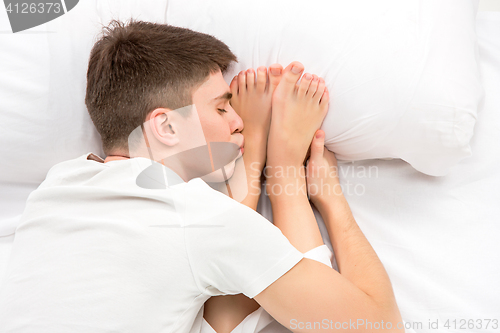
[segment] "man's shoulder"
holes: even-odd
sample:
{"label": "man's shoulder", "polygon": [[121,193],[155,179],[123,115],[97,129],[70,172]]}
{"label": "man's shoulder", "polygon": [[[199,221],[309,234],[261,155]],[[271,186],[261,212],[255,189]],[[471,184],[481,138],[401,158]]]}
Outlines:
{"label": "man's shoulder", "polygon": [[45,179],[40,186],[41,189],[48,186],[52,186],[71,181],[73,177],[82,178],[82,174],[89,176],[94,175],[104,168],[104,163],[87,158],[90,156],[98,156],[92,153],[88,153],[78,157],[60,162],[51,167],[48,172]]}
{"label": "man's shoulder", "polygon": [[186,204],[186,215],[189,221],[216,221],[221,224],[230,223],[235,224],[234,218],[237,217],[242,220],[258,218],[262,218],[257,212],[211,187],[200,178],[195,178],[186,183],[184,195]]}
{"label": "man's shoulder", "polygon": [[222,193],[212,188],[204,181],[200,178],[195,178],[185,183],[185,190],[186,200],[189,202],[192,209],[221,211],[234,208],[240,206],[241,204]]}

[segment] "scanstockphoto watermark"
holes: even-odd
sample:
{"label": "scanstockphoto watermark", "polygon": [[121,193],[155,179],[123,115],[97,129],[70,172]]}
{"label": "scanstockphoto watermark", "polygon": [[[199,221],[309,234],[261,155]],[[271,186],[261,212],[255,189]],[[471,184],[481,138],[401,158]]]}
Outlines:
{"label": "scanstockphoto watermark", "polygon": [[289,328],[293,330],[299,329],[302,330],[317,330],[321,329],[328,330],[381,330],[385,331],[395,329],[422,329],[423,327],[422,322],[399,322],[395,323],[382,321],[371,321],[364,319],[360,319],[345,321],[336,321],[328,319],[323,319],[322,321],[312,322],[304,322],[293,319],[290,322]]}
{"label": "scanstockphoto watermark", "polygon": [[290,322],[290,329],[313,330],[354,330],[360,329],[366,331],[366,330],[375,331],[380,330],[389,331],[395,329],[402,330],[400,329],[419,331],[423,329],[432,330],[436,330],[440,332],[447,331],[479,332],[485,330],[496,330],[500,327],[498,318],[489,318],[484,317],[480,318],[430,318],[425,322],[416,321],[412,322],[406,321],[398,322],[394,324],[392,322],[376,321],[370,321],[365,319],[361,319],[345,321],[335,321],[328,319],[323,319],[322,321],[310,322],[304,322],[293,319]]}

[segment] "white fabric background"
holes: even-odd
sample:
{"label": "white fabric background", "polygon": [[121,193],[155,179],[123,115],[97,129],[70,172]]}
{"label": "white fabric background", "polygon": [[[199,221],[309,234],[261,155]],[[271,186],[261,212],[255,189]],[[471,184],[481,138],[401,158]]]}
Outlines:
{"label": "white fabric background", "polygon": [[474,30],[478,2],[469,0],[378,0],[328,0],[283,0],[279,1],[255,0],[251,2],[220,0],[169,0],[166,22],[213,35],[225,42],[240,60],[226,75],[228,82],[237,73],[250,67],[267,66],[277,62],[286,65],[295,60],[302,61],[306,71],[324,78],[330,93],[329,111],[323,123],[326,147],[337,154],[338,160],[355,161],[379,158],[401,158],[423,173],[435,176],[445,176],[454,165],[471,154],[469,144],[483,91],[479,80],[476,36]]}
{"label": "white fabric background", "polygon": [[[361,228],[379,255],[391,278],[404,321],[421,321],[425,327],[417,332],[438,332],[427,328],[428,320],[465,319],[493,318],[500,313],[500,292],[496,285],[500,278],[500,246],[497,240],[500,230],[500,170],[500,49],[500,13],[478,13],[477,31],[479,42],[481,80],[485,88],[485,100],[480,109],[471,144],[474,156],[461,162],[450,175],[443,178],[435,178],[421,175],[403,161],[369,161],[342,165],[342,184],[354,186],[360,184],[364,186],[364,195],[346,195]],[[30,189],[18,189],[3,182],[0,192],[3,216],[16,216],[30,190],[36,188],[36,182],[43,179],[44,173],[26,181]],[[0,237],[0,278],[7,261],[13,236]],[[352,177],[351,171],[363,167],[376,166],[378,170],[378,177]],[[11,161],[28,170],[39,167],[35,162],[37,155],[32,155],[20,164],[18,160]],[[95,133],[87,133],[83,130],[81,138],[90,139],[97,143]],[[278,326],[271,324],[263,332],[280,332]],[[480,332],[495,332],[491,328]],[[27,34],[23,38],[30,39],[33,35]],[[39,58],[45,55],[34,53]]]}
{"label": "white fabric background", "polygon": [[[471,144],[474,155],[458,164],[448,176],[435,178],[418,172],[405,162],[400,160],[385,161],[379,160],[340,164],[340,176],[346,196],[357,222],[383,263],[391,279],[402,317],[409,325],[422,323],[422,328],[415,326],[415,331],[421,333],[450,332],[498,332],[491,326],[481,330],[453,328],[453,319],[460,326],[460,319],[498,319],[500,324],[500,290],[497,285],[500,280],[500,244],[498,240],[500,233],[500,36],[500,12],[479,12],[477,26],[479,41],[480,71],[485,91],[484,103],[480,109]],[[275,321],[262,331],[268,333],[287,332]],[[271,213],[269,200],[261,200],[260,212],[269,217]],[[329,241],[323,223],[320,219],[319,223],[325,241]],[[438,321],[439,329],[429,329],[429,321]],[[451,329],[443,327],[448,318]],[[373,174],[369,178],[370,166]]]}

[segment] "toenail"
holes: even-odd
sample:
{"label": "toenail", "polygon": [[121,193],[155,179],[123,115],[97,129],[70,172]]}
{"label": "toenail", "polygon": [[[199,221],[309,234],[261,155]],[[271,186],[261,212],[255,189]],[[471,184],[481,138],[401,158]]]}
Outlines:
{"label": "toenail", "polygon": [[299,67],[295,66],[293,66],[291,70],[294,74],[298,74],[302,71],[301,70]]}
{"label": "toenail", "polygon": [[314,78],[311,80],[316,81],[319,79],[317,77],[312,77]]}
{"label": "toenail", "polygon": [[305,74],[304,77],[306,80],[310,80],[312,76],[309,74]]}
{"label": "toenail", "polygon": [[270,68],[271,74],[276,75],[280,75],[281,73],[281,69],[279,68]]}

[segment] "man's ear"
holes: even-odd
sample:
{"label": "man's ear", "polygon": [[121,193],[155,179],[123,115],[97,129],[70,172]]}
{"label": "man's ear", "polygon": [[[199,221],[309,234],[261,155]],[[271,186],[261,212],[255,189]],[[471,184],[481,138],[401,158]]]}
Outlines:
{"label": "man's ear", "polygon": [[166,108],[157,108],[151,112],[149,118],[149,122],[150,128],[155,138],[155,139],[168,146],[174,146],[178,144],[180,140],[178,130],[177,118],[175,112],[171,112],[171,110]]}

